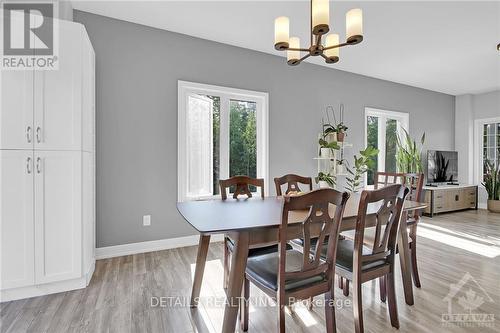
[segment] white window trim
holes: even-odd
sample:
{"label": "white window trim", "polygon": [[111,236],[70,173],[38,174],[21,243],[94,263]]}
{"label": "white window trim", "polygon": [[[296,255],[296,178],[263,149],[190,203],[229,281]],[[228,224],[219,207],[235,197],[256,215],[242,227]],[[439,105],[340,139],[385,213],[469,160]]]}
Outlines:
{"label": "white window trim", "polygon": [[[387,119],[385,118],[395,119],[400,123],[402,128],[409,132],[409,113],[397,111],[393,111],[380,109],[369,107],[365,107],[364,120],[364,142],[365,148],[367,145],[367,116],[374,116],[380,119]],[[377,171],[385,171],[385,137],[384,135],[386,131],[386,121],[378,121],[378,145],[379,153],[377,157]],[[364,179],[365,185],[367,182],[367,175],[365,172]],[[398,136],[400,136],[404,133],[399,129]]]}
{"label": "white window trim", "polygon": [[[228,103],[223,103],[223,100],[234,99],[241,99],[247,101],[252,101],[257,103],[256,125],[257,147],[257,177],[264,179],[265,184],[264,189],[265,193],[269,193],[269,105],[268,101],[269,97],[268,93],[191,82],[178,80],[178,152],[177,156],[178,164],[178,201],[183,201],[187,200],[186,196],[187,190],[187,166],[186,143],[186,113],[185,113],[187,97],[190,94],[196,94],[220,96],[221,100],[221,123],[229,123],[229,116]],[[229,149],[225,153],[220,155],[220,179],[229,178]],[[220,146],[229,146],[229,133],[224,125],[220,127]],[[215,196],[201,197],[196,199],[207,199],[220,197],[220,195],[213,195]]]}
{"label": "white window trim", "polygon": [[491,118],[475,119],[474,134],[474,161],[476,161],[474,168],[474,178],[479,185],[483,180],[483,176],[482,172],[483,168],[483,140],[482,136],[483,132],[483,125],[491,123],[500,123],[500,117],[495,117]]}

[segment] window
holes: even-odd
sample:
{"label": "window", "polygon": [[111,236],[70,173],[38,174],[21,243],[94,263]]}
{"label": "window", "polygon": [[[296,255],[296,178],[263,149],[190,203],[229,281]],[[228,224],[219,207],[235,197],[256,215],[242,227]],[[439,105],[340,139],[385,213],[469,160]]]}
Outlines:
{"label": "window", "polygon": [[374,181],[374,174],[376,171],[397,172],[396,159],[397,143],[397,139],[403,128],[408,131],[408,126],[409,118],[407,113],[382,110],[370,108],[365,108],[365,141],[367,146],[372,146],[379,149],[379,154],[374,159],[375,165],[373,169],[368,170],[367,175],[367,185],[373,185]]}
{"label": "window", "polygon": [[264,178],[267,186],[268,118],[268,97],[267,93],[242,90],[188,82],[179,81],[178,86],[178,197],[179,201],[206,199],[219,195],[219,179],[224,179],[238,175],[247,175],[251,177]]}
{"label": "window", "polygon": [[495,167],[500,163],[500,118],[491,118],[493,119],[476,120],[476,127],[478,135],[478,139],[479,145],[475,146],[479,148],[477,160],[481,164],[477,166],[476,170],[480,170],[477,177],[479,181],[482,181],[486,171],[485,162],[488,161]]}

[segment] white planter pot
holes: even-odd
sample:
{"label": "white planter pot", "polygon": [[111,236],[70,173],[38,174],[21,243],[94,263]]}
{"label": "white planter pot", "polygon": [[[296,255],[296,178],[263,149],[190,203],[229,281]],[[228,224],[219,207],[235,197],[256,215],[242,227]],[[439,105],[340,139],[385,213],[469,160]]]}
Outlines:
{"label": "white planter pot", "polygon": [[331,156],[331,149],[329,148],[320,148],[320,153],[321,157],[326,158],[330,158]]}
{"label": "white planter pot", "polygon": [[348,217],[349,216],[356,216],[358,211],[358,208],[360,200],[360,193],[350,193],[350,196],[346,204],[346,206],[344,212],[344,216]]}
{"label": "white planter pot", "polygon": [[337,140],[337,133],[331,133],[326,136],[326,141],[329,142],[336,142]]}
{"label": "white planter pot", "polygon": [[319,181],[318,184],[319,188],[330,188],[330,184],[329,186],[328,182],[324,181]]}
{"label": "white planter pot", "polygon": [[337,174],[343,174],[344,172],[344,165],[342,164],[338,164],[337,167]]}

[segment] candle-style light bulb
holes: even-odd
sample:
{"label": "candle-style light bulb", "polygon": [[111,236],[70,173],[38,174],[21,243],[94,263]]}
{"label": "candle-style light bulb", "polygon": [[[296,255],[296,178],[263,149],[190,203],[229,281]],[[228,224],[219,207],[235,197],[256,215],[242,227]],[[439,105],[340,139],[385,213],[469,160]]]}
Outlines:
{"label": "candle-style light bulb", "polygon": [[311,9],[313,32],[314,35],[321,35],[326,34],[329,30],[329,0],[312,0]]}
{"label": "candle-style light bulb", "polygon": [[289,46],[289,21],[288,17],[287,17],[282,16],[275,19],[275,45],[274,45],[276,50],[284,50],[288,48]]}
{"label": "candle-style light bulb", "polygon": [[[324,51],[325,56],[327,57],[326,62],[329,63],[335,63],[339,61],[339,47],[335,47],[337,48],[328,49]],[[326,48],[333,46],[339,45],[339,35],[337,34],[329,34],[326,36],[325,47]]]}
{"label": "candle-style light bulb", "polygon": [[353,9],[347,12],[346,17],[346,33],[347,43],[351,44],[355,44],[360,43],[363,39],[363,27],[362,10],[358,8],[359,9]]}
{"label": "candle-style light bulb", "polygon": [[[294,50],[288,50],[287,53],[287,63],[290,65],[294,66],[299,64],[300,62],[300,51]],[[296,49],[300,48],[300,39],[297,37],[292,37],[290,38],[289,39],[289,47],[292,48],[296,48]]]}

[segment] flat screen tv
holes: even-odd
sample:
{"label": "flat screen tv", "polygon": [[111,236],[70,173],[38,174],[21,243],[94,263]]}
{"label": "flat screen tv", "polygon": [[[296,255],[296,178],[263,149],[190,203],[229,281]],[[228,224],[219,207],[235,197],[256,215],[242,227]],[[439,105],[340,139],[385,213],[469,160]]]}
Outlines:
{"label": "flat screen tv", "polygon": [[429,150],[427,153],[427,159],[428,163],[427,168],[427,183],[452,183],[457,182],[458,178],[458,152],[454,151],[445,151]]}

